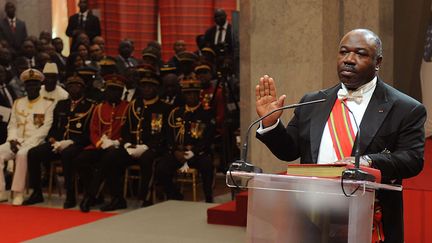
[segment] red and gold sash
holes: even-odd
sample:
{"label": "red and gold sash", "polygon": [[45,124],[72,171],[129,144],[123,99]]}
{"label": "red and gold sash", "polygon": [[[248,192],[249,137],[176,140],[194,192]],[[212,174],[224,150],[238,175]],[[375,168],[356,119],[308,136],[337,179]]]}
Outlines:
{"label": "red and gold sash", "polygon": [[353,146],[355,139],[356,135],[354,133],[349,115],[348,107],[343,106],[341,100],[337,99],[333,107],[327,122],[332,140],[333,146],[337,156],[338,160],[340,160],[351,155]]}
{"label": "red and gold sash", "polygon": [[[336,99],[336,101],[333,107],[327,122],[332,140],[333,146],[337,156],[338,160],[351,156],[352,150],[356,136],[354,133],[349,115],[348,108],[344,105],[340,99]],[[382,224],[382,212],[378,202],[375,202],[374,213],[373,227],[372,234],[372,243],[378,243],[384,241],[384,234]]]}

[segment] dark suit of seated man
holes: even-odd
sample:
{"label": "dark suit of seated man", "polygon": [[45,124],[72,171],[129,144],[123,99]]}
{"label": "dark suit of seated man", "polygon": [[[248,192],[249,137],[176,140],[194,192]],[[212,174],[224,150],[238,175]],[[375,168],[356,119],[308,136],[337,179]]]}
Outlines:
{"label": "dark suit of seated man", "polygon": [[[257,137],[264,142],[276,157],[283,160],[290,161],[300,158],[301,163],[331,163],[337,161],[353,162],[355,147],[354,142],[357,130],[354,123],[358,123],[361,131],[361,136],[359,148],[361,165],[373,167],[380,170],[382,175],[382,183],[392,183],[401,184],[403,179],[417,175],[423,169],[424,135],[424,124],[426,117],[425,107],[415,100],[384,83],[377,75],[382,61],[382,48],[381,41],[377,35],[369,30],[361,29],[356,29],[345,35],[340,42],[337,66],[340,83],[334,87],[305,95],[301,101],[303,102],[320,99],[327,99],[322,103],[297,108],[294,112],[294,116],[285,128],[279,120],[281,112],[274,114],[263,120],[261,125],[257,132]],[[375,226],[380,227],[380,239],[373,231],[373,237],[384,242],[404,242],[403,225],[402,193],[398,191],[377,191],[377,203],[382,209],[382,222]],[[256,107],[258,115],[261,116],[283,105],[285,95],[277,98],[274,79],[264,75],[260,80],[256,88]],[[347,125],[340,126],[340,118],[344,112]],[[348,136],[354,136],[351,141],[334,139]],[[352,111],[353,115],[349,113],[348,108]]]}

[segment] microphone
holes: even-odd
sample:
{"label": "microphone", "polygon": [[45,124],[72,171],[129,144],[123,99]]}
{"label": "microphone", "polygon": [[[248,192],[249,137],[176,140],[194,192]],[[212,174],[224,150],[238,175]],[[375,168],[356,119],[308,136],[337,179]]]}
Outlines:
{"label": "microphone", "polygon": [[247,172],[262,173],[262,169],[253,165],[253,164],[247,162],[248,146],[250,132],[252,127],[267,117],[278,111],[295,108],[297,107],[323,102],[327,100],[325,99],[318,99],[320,100],[316,100],[295,104],[294,104],[283,106],[272,111],[259,118],[250,124],[248,128],[245,136],[245,140],[242,147],[241,155],[240,159],[232,163],[229,170],[234,170]]}
{"label": "microphone", "polygon": [[341,102],[352,116],[357,129],[356,143],[355,158],[354,169],[349,169],[345,170],[342,174],[342,179],[346,179],[366,181],[375,181],[375,176],[372,175],[360,169],[360,139],[361,137],[360,128],[357,122],[354,114],[345,102],[345,101],[341,99]]}

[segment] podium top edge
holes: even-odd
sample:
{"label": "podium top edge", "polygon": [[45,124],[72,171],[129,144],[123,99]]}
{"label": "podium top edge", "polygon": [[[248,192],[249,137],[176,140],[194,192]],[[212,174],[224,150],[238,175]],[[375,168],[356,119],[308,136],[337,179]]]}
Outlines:
{"label": "podium top edge", "polygon": [[[295,180],[302,180],[306,183],[318,183],[316,182],[323,183],[341,183],[341,178],[326,178],[307,176],[296,176],[290,175],[272,174],[256,173],[236,171],[230,171],[232,172],[227,172],[226,176],[228,177],[233,176],[247,178],[260,178],[268,180],[274,180],[281,181],[286,180],[287,182]],[[372,189],[380,189],[398,191],[402,191],[403,188],[402,185],[395,185],[385,184],[368,181],[348,180],[344,180],[344,184],[357,185],[363,185],[367,188]]]}

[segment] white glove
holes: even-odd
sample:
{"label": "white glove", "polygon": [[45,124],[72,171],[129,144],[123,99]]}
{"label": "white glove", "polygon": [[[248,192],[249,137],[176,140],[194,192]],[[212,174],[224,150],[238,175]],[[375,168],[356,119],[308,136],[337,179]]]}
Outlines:
{"label": "white glove", "polygon": [[68,147],[74,143],[72,140],[60,140],[62,141],[57,141],[53,144],[52,145],[53,149],[51,150],[56,153],[63,151],[64,149]]}
{"label": "white glove", "polygon": [[105,137],[102,137],[101,142],[102,142],[101,147],[102,149],[106,149],[113,146],[116,147],[118,147],[120,144],[121,143],[117,140],[112,140]]}
{"label": "white glove", "polygon": [[185,156],[184,157],[186,160],[190,160],[194,155],[194,153],[190,150],[186,151],[185,152]]}
{"label": "white glove", "polygon": [[188,171],[189,167],[187,162],[185,162],[181,168],[179,170],[183,173],[184,173]]}
{"label": "white glove", "polygon": [[139,158],[143,153],[149,149],[149,147],[147,145],[143,144],[139,145],[135,145],[137,146],[134,148],[128,148],[126,149],[130,156],[134,158]]}

